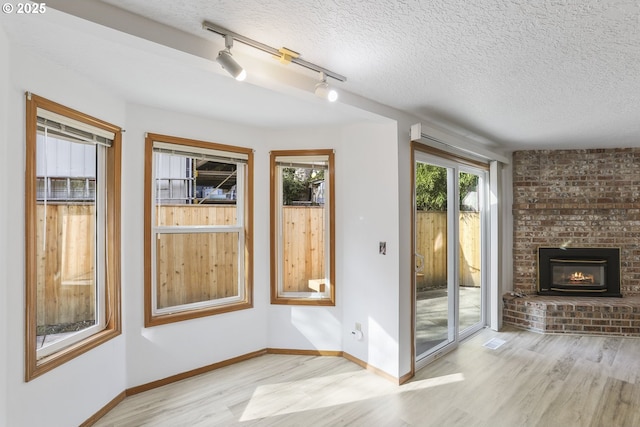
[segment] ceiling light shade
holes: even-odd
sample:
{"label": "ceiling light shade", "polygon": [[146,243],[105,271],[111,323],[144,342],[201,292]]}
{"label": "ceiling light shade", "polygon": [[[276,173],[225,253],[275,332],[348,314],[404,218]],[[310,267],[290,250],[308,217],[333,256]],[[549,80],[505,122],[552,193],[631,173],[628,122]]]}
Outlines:
{"label": "ceiling light shade", "polygon": [[322,98],[326,99],[331,102],[335,102],[338,98],[338,94],[335,90],[330,88],[327,82],[321,82],[316,84],[315,89],[315,95]]}
{"label": "ceiling light shade", "polygon": [[335,102],[338,98],[338,92],[330,87],[326,80],[326,75],[321,72],[321,81],[315,85],[315,90],[314,92],[316,96],[326,99],[330,102]]}
{"label": "ceiling light shade", "polygon": [[243,81],[246,77],[247,73],[235,60],[228,49],[220,51],[216,59],[216,60],[222,67],[224,69],[238,81]]}

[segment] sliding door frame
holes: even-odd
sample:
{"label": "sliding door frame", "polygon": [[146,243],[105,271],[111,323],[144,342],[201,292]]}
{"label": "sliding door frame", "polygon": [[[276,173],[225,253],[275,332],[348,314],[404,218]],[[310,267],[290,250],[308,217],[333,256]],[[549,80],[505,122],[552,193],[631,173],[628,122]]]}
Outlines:
{"label": "sliding door frame", "polygon": [[[460,339],[465,338],[486,326],[489,319],[488,289],[490,285],[490,257],[489,246],[490,234],[489,230],[492,205],[488,202],[490,172],[490,166],[488,162],[479,161],[460,156],[425,145],[413,140],[411,146],[411,273],[411,354],[412,374],[443,354],[456,348]],[[456,173],[472,170],[484,170],[483,179],[481,220],[482,262],[481,311],[481,320],[477,325],[467,329],[461,335],[459,329],[459,279],[458,275],[459,255],[458,245],[448,245],[448,256],[453,255],[453,260],[447,264],[449,280],[453,280],[454,296],[449,302],[449,308],[454,314],[454,324],[448,326],[449,336],[453,327],[453,339],[435,349],[423,358],[417,361],[416,346],[416,227],[416,161],[420,161],[417,156],[423,157],[425,155],[437,160],[435,165],[448,168],[448,181],[451,181],[449,169],[453,168]],[[455,223],[456,214],[459,210],[459,189],[455,185],[452,192],[448,192],[448,205],[455,207],[447,212],[448,223]],[[447,237],[450,241],[456,242],[459,235],[458,231],[448,230]],[[457,183],[457,178],[452,180]]]}

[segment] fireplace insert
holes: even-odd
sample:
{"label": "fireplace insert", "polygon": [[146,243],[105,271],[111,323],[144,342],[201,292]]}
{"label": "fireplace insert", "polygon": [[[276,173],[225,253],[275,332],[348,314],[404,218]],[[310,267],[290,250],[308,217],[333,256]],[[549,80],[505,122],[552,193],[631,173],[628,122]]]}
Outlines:
{"label": "fireplace insert", "polygon": [[541,247],[538,251],[538,295],[590,296],[621,297],[620,288],[620,257],[618,248],[547,248]]}

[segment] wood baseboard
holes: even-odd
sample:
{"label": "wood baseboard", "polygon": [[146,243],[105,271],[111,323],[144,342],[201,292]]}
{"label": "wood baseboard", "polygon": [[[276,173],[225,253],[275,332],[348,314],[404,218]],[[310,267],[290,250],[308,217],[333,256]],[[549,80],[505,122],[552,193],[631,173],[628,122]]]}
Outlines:
{"label": "wood baseboard", "polygon": [[378,368],[374,367],[350,354],[342,351],[305,350],[280,349],[278,348],[267,348],[265,353],[270,354],[303,355],[314,356],[332,356],[343,357],[348,360],[367,370],[392,382],[395,384],[400,385],[406,382],[414,376],[413,372],[409,372],[401,377],[397,378],[383,371]]}
{"label": "wood baseboard", "polygon": [[301,350],[291,349],[271,348],[267,348],[265,353],[272,354],[299,355],[316,356],[328,356],[343,357],[343,351],[335,351],[313,350]]}
{"label": "wood baseboard", "polygon": [[81,424],[80,427],[89,427],[96,423],[100,419],[107,413],[125,399],[126,395],[126,391],[122,391],[113,399],[97,412]]}
{"label": "wood baseboard", "polygon": [[409,380],[413,375],[412,371],[399,378],[395,377],[376,367],[372,366],[365,362],[348,353],[343,352],[343,357],[348,360],[371,372],[388,380],[397,385],[400,385]]}
{"label": "wood baseboard", "polygon": [[409,372],[402,376],[398,379],[398,385],[401,385],[405,383],[411,379],[416,374],[412,371]]}

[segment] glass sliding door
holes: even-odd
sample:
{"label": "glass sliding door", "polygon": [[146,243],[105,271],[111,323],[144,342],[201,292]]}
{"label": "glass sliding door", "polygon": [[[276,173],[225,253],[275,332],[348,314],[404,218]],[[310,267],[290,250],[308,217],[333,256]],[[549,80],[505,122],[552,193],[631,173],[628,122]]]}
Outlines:
{"label": "glass sliding door", "polygon": [[459,249],[458,290],[458,334],[462,338],[483,326],[483,309],[484,257],[483,245],[484,239],[484,196],[485,172],[460,168],[458,183],[459,193],[458,235]]}
{"label": "glass sliding door", "polygon": [[454,310],[455,256],[453,252],[455,246],[448,243],[453,240],[455,201],[454,195],[455,173],[454,168],[435,164],[419,158],[415,163],[415,255],[416,259],[415,344],[417,357],[428,354],[449,344],[454,341]]}
{"label": "glass sliding door", "polygon": [[414,165],[414,207],[415,305],[414,332],[416,361],[427,361],[435,354],[455,346],[457,340],[476,331],[484,325],[484,267],[485,259],[484,240],[484,190],[486,171],[470,167],[449,159],[444,159],[416,150]]}

